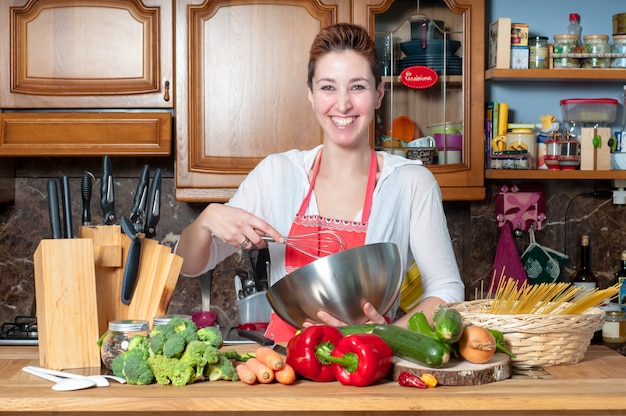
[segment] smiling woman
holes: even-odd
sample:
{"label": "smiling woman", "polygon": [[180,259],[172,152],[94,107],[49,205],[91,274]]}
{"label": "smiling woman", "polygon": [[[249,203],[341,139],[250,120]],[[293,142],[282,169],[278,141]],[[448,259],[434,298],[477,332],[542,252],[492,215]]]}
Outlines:
{"label": "smiling woman", "polygon": [[[315,258],[283,244],[287,236],[329,231],[339,234],[346,243],[344,249],[384,242],[396,245],[401,257],[402,277],[413,258],[421,273],[425,293],[415,310],[423,310],[428,317],[440,303],[463,299],[464,291],[452,248],[441,201],[441,192],[432,174],[420,162],[375,151],[370,146],[368,130],[385,93],[374,42],[363,27],[344,22],[324,28],[315,38],[309,52],[308,77],[308,96],[317,120],[324,131],[323,144],[309,150],[294,150],[268,156],[257,165],[242,183],[233,198],[225,205],[211,204],[182,233],[176,252],[185,258],[183,273],[195,276],[214,268],[217,263],[237,250],[269,246],[272,270],[270,284],[274,284],[287,274],[312,262]],[[399,301],[397,297],[389,311],[377,311],[369,299],[350,299],[357,302],[368,322],[382,323],[394,320]],[[265,335],[277,341],[288,341],[297,330],[273,313]],[[348,323],[319,309],[316,321],[336,326]],[[292,322],[297,326],[310,326],[313,322]],[[405,326],[409,313],[395,325]],[[277,243],[266,242],[267,236]]]}

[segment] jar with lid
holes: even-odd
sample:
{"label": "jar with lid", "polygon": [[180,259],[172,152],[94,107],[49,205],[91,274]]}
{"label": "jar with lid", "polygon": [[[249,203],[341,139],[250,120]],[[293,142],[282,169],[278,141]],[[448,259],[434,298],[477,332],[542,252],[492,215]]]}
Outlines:
{"label": "jar with lid", "polygon": [[541,36],[535,36],[529,38],[529,68],[544,69],[548,68],[548,38]]}
{"label": "jar with lid", "polygon": [[[611,52],[611,48],[608,42],[608,35],[587,35],[583,37],[584,38],[583,47],[585,53],[594,54],[606,54]],[[584,59],[583,68],[609,68],[611,63],[611,59],[607,57],[592,57]]]}
{"label": "jar with lid", "polygon": [[130,340],[136,335],[141,335],[148,336],[150,328],[148,321],[140,320],[116,320],[109,322],[108,330],[102,341],[101,352],[101,359],[106,368],[111,369],[111,363],[117,356],[128,350]]}
{"label": "jar with lid", "polygon": [[[580,47],[577,35],[571,34],[559,34],[554,36],[554,41],[553,52],[556,54],[565,54],[580,53]],[[553,68],[579,68],[579,58],[564,57],[553,58]]]}
{"label": "jar with lid", "polygon": [[169,314],[171,315],[167,315],[157,316],[153,318],[153,327],[155,327],[161,325],[166,325],[172,318],[177,317],[182,318],[180,319],[192,320],[192,318],[190,315],[182,314]]}
{"label": "jar with lid", "polygon": [[626,312],[622,311],[619,306],[613,307],[610,306],[605,309],[605,321],[602,330],[602,340],[606,343],[626,343]]}
{"label": "jar with lid", "polygon": [[[613,41],[612,52],[615,53],[626,54],[626,35],[613,35]],[[612,59],[611,68],[626,68],[626,57],[618,57]]]}

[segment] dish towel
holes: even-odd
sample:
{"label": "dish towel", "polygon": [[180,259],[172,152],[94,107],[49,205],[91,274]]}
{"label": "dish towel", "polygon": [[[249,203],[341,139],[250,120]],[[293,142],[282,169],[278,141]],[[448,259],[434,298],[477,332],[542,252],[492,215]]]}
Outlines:
{"label": "dish towel", "polygon": [[495,294],[500,284],[501,285],[507,284],[507,280],[516,280],[518,289],[528,281],[526,271],[523,265],[514,240],[511,223],[507,221],[501,228],[501,233],[497,249],[493,267],[492,278],[489,288],[489,294]]}

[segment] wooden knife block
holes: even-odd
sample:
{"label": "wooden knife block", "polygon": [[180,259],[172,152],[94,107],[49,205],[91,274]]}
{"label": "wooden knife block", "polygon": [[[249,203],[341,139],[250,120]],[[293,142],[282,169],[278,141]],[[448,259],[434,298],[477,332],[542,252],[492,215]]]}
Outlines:
{"label": "wooden knife block", "polygon": [[143,239],[137,285],[130,304],[126,305],[121,302],[121,290],[125,263],[131,239],[121,232],[120,226],[85,226],[79,228],[79,238],[67,239],[47,239],[41,241],[34,255],[35,282],[39,343],[40,366],[59,370],[72,368],[101,367],[100,352],[96,341],[108,330],[108,323],[112,320],[137,319],[152,321],[154,317],[166,314],[168,306],[174,291],[182,265],[182,257],[172,253],[171,247],[161,245],[155,240]]}
{"label": "wooden knife block", "polygon": [[58,370],[71,368],[100,367],[100,352],[97,341],[100,336],[98,325],[98,307],[96,297],[96,285],[93,240],[75,237],[74,239],[45,239],[41,241],[34,254],[34,267],[39,349],[39,362],[41,366]]}
{"label": "wooden knife block", "polygon": [[172,253],[171,248],[160,244],[156,241],[151,239],[143,239],[141,252],[139,272],[135,291],[130,304],[126,305],[121,302],[121,293],[124,270],[131,239],[121,231],[121,226],[84,226],[79,228],[79,236],[88,238],[93,240],[94,252],[96,286],[98,301],[98,324],[101,335],[108,330],[108,322],[112,320],[137,319],[152,321],[155,316],[165,315],[176,285],[182,265],[182,258]]}

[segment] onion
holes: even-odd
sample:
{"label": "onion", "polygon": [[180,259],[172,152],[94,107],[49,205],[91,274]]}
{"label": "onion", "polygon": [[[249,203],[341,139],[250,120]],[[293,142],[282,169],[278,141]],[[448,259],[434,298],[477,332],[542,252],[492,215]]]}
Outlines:
{"label": "onion", "polygon": [[487,329],[477,326],[472,325],[465,328],[459,341],[459,353],[464,359],[472,363],[481,364],[488,362],[492,358],[496,351],[496,341],[494,337]]}

